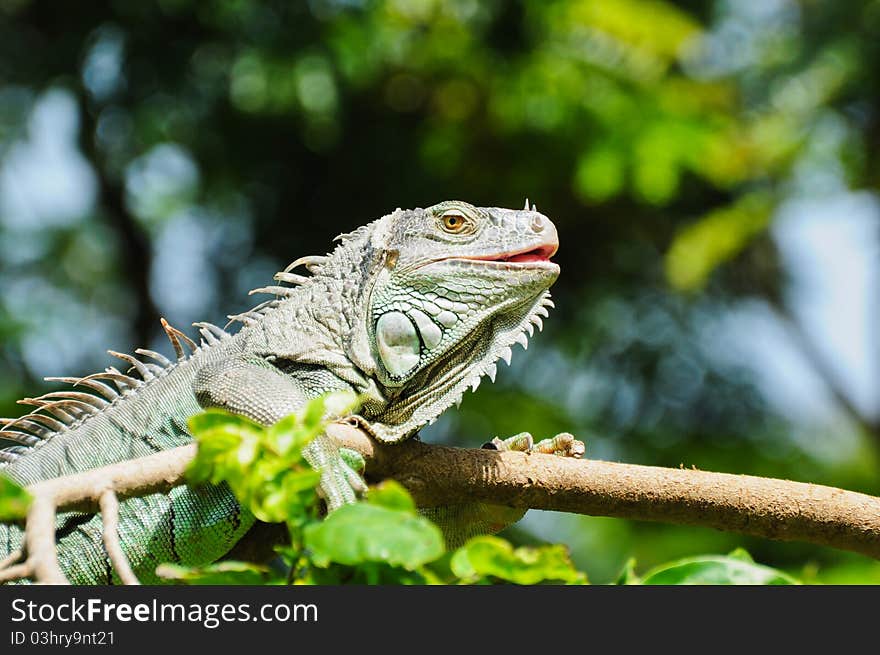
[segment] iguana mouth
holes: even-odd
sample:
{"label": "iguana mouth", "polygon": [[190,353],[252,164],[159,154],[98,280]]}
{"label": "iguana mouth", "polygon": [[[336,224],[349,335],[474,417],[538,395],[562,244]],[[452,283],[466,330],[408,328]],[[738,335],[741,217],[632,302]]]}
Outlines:
{"label": "iguana mouth", "polygon": [[505,254],[498,257],[490,257],[484,258],[490,261],[511,262],[519,263],[540,262],[548,262],[555,253],[558,247],[550,245],[543,245],[523,252],[518,252],[510,254]]}
{"label": "iguana mouth", "polygon": [[471,255],[464,257],[449,258],[471,261],[476,261],[488,263],[521,264],[532,264],[536,263],[547,264],[554,264],[550,259],[556,252],[558,248],[558,244],[552,243],[547,243],[539,246],[527,249],[484,255]]}

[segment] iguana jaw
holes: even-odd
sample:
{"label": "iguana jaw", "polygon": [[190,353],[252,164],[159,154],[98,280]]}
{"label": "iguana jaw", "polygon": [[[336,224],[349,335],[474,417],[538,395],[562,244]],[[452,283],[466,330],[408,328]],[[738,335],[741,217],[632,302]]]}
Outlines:
{"label": "iguana jaw", "polygon": [[473,262],[488,266],[501,266],[513,270],[536,269],[559,273],[559,266],[549,259],[558,251],[558,241],[555,231],[544,242],[537,245],[530,245],[519,249],[483,254],[458,255],[438,258],[427,261],[416,267],[417,269],[433,264],[448,262]]}

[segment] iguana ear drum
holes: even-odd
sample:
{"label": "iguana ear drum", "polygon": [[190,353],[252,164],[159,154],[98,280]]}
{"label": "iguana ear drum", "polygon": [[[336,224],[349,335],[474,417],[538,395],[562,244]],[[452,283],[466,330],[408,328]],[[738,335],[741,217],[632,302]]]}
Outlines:
{"label": "iguana ear drum", "polygon": [[382,362],[389,374],[395,377],[403,376],[418,364],[420,357],[420,341],[416,328],[408,317],[403,313],[394,311],[383,314],[377,322],[375,332],[379,355]]}

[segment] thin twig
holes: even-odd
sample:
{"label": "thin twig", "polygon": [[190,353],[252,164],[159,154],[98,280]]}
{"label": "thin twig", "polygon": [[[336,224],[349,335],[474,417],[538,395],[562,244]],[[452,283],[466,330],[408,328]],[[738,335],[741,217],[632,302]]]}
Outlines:
{"label": "thin twig", "polygon": [[55,533],[56,499],[54,495],[34,493],[31,506],[27,514],[25,529],[25,540],[28,556],[26,564],[30,565],[33,575],[38,582],[45,584],[68,584],[69,582],[63,574],[59,565],[55,543]]}
{"label": "thin twig", "polygon": [[23,563],[8,567],[0,570],[0,584],[4,583],[29,577],[33,574],[33,568],[29,562],[25,562]]}
{"label": "thin twig", "polygon": [[7,556],[0,561],[0,571],[7,568],[21,560],[24,554],[21,549],[17,549],[13,551]]}
{"label": "thin twig", "polygon": [[102,531],[104,544],[111,562],[123,583],[127,585],[140,585],[139,581],[135,575],[122,549],[118,532],[118,523],[119,503],[115,493],[112,489],[107,489],[101,495],[99,501],[103,527]]}

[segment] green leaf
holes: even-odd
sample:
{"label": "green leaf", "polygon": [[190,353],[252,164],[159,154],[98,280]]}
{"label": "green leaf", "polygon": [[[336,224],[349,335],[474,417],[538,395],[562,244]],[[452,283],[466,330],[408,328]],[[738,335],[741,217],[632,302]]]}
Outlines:
{"label": "green leaf", "polygon": [[32,499],[29,493],[20,485],[4,476],[0,476],[0,522],[6,522],[18,520],[25,517]]}
{"label": "green leaf", "polygon": [[367,503],[359,503],[344,506],[329,515],[323,522],[307,526],[304,531],[304,543],[311,553],[312,561],[318,566],[324,567],[332,562],[349,565],[358,565],[373,562],[381,562],[411,570],[440,557],[444,551],[444,541],[439,528],[423,517],[413,515],[408,511],[393,510],[383,506]]}
{"label": "green leaf", "polygon": [[242,417],[217,410],[209,410],[190,419],[189,426],[199,445],[198,453],[189,470],[189,480],[196,482],[228,483],[237,499],[260,520],[268,522],[286,522],[291,529],[299,526],[315,513],[318,502],[315,490],[320,480],[320,474],[309,467],[302,455],[302,449],[323,430],[323,400],[318,398],[305,405],[301,414],[288,416],[267,429]]}
{"label": "green leaf", "polygon": [[321,430],[320,424],[314,428],[305,427],[296,414],[292,414],[265,430],[265,441],[268,446],[277,453],[293,461],[300,459],[302,450]]}
{"label": "green leaf", "polygon": [[303,409],[301,413],[301,419],[303,426],[307,429],[317,430],[320,429],[325,410],[323,397],[319,397],[310,401]]}
{"label": "green leaf", "polygon": [[255,585],[278,584],[283,583],[282,579],[273,573],[266,567],[246,562],[230,561],[226,561],[202,567],[187,567],[171,564],[162,564],[157,567],[156,574],[162,579],[190,585]]}
{"label": "green leaf", "polygon": [[507,541],[494,536],[480,536],[471,539],[454,553],[451,562],[451,568],[458,577],[466,581],[479,581],[486,578],[495,578],[519,584],[532,584],[549,581],[583,584],[587,582],[586,574],[576,570],[570,559],[567,548],[561,545],[551,545],[536,547],[522,547],[514,549]]}
{"label": "green leaf", "polygon": [[683,559],[662,565],[646,573],[642,580],[642,584],[649,585],[778,585],[801,584],[798,580],[787,574],[772,568],[754,563],[745,551],[738,550],[728,556],[701,556]]}
{"label": "green leaf", "polygon": [[357,394],[351,391],[338,391],[329,393],[324,396],[324,415],[331,419],[349,416],[356,413],[360,409],[361,400]]}
{"label": "green leaf", "polygon": [[264,430],[262,426],[242,416],[230,413],[221,409],[211,408],[190,417],[188,423],[190,430],[201,440],[207,440],[216,437],[215,432],[222,434],[229,434],[233,435],[239,432],[258,433]]}
{"label": "green leaf", "polygon": [[736,548],[727,555],[728,557],[742,561],[748,563],[754,563],[754,560],[750,554],[743,548]]}
{"label": "green leaf", "polygon": [[290,520],[298,521],[316,500],[314,490],[320,479],[320,472],[311,470],[302,470],[298,471],[286,471],[275,479],[257,484],[253,490],[247,489],[242,495],[250,510],[263,522],[284,522]]}
{"label": "green leaf", "polygon": [[636,561],[635,558],[630,558],[626,563],[614,582],[617,585],[637,585],[641,584],[641,579],[635,572],[635,565]]}
{"label": "green leaf", "polygon": [[370,488],[366,498],[367,502],[374,505],[415,515],[416,511],[416,505],[408,491],[401,485],[397,482],[393,480],[386,480],[379,484]]}
{"label": "green leaf", "polygon": [[443,581],[432,571],[426,567],[419,567],[413,570],[409,570],[383,563],[370,562],[355,567],[336,564],[331,564],[326,568],[312,567],[304,571],[302,576],[296,579],[295,583],[305,584],[328,585],[357,584],[363,585],[442,585]]}
{"label": "green leaf", "polygon": [[210,409],[190,417],[188,423],[190,431],[196,439],[199,446],[197,454],[187,471],[189,480],[196,483],[208,481],[218,483],[225,480],[231,483],[241,477],[245,469],[253,463],[257,456],[259,440],[264,428],[244,418],[218,409]]}

